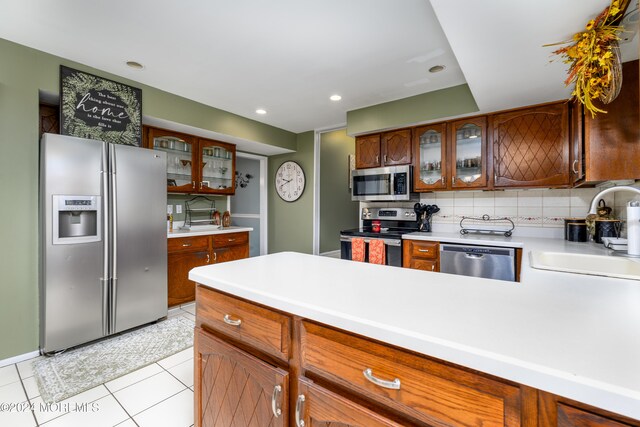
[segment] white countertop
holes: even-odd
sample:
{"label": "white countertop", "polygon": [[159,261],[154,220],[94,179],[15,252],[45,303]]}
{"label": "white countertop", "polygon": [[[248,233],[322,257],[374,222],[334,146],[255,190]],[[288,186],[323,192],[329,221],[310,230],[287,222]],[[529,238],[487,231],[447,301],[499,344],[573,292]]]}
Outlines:
{"label": "white countertop", "polygon": [[178,228],[174,228],[173,232],[167,232],[167,238],[186,237],[217,234],[221,234],[239,232],[249,232],[254,230],[250,227],[239,227],[233,226],[222,228],[220,226],[206,225],[201,226],[193,226],[188,230],[183,230]]}
{"label": "white countertop", "polygon": [[[524,247],[521,282],[517,283],[361,263],[325,257],[286,252],[192,269],[190,279],[219,290],[316,321],[560,395],[640,420],[640,282],[628,280],[531,269],[527,253],[531,250],[580,251],[587,253],[604,253],[600,245],[566,242],[556,239],[512,238]],[[435,241],[443,237],[432,234]]]}

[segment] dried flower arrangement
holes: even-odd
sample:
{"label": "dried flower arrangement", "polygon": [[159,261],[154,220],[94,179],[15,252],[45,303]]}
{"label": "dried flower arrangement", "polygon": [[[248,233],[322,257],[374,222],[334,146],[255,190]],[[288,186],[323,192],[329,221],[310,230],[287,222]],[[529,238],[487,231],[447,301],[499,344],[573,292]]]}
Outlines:
{"label": "dried flower arrangement", "polygon": [[584,31],[575,34],[571,40],[544,46],[551,46],[569,43],[573,44],[557,50],[552,53],[562,57],[564,63],[571,64],[565,82],[565,86],[575,84],[572,96],[579,100],[594,117],[598,113],[606,113],[606,111],[594,105],[593,100],[599,100],[606,104],[614,100],[619,93],[622,82],[621,60],[618,46],[619,34],[624,29],[616,24],[621,19],[625,9],[629,5],[629,0],[612,0],[609,6],[604,9],[598,16],[587,23]]}

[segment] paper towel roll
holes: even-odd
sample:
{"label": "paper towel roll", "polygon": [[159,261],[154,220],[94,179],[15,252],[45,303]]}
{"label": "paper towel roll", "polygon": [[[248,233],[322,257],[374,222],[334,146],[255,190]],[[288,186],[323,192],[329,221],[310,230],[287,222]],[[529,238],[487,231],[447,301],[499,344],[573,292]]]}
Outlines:
{"label": "paper towel roll", "polygon": [[627,251],[629,255],[640,255],[640,205],[636,202],[629,202],[627,209],[627,229],[628,249]]}

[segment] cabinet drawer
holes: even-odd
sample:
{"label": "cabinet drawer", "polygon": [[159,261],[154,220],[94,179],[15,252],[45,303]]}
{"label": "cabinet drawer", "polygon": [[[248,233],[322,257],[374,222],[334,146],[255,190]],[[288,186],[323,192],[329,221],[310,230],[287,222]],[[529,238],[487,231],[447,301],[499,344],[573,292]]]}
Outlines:
{"label": "cabinet drawer", "polygon": [[193,237],[171,238],[167,239],[169,252],[194,251],[208,250],[209,244],[209,236],[195,236]]}
{"label": "cabinet drawer", "polygon": [[439,271],[438,261],[435,259],[424,259],[414,258],[409,261],[409,268],[421,270],[426,271],[430,271],[435,272]]}
{"label": "cabinet drawer", "polygon": [[438,257],[439,249],[439,243],[437,242],[413,241],[409,240],[408,243],[410,246],[410,256],[413,258],[423,258],[434,259]]}
{"label": "cabinet drawer", "polygon": [[290,318],[280,313],[213,290],[198,284],[196,291],[196,324],[222,333],[250,346],[288,362],[290,345]]}
{"label": "cabinet drawer", "polygon": [[248,232],[240,232],[236,233],[227,233],[212,235],[213,246],[214,248],[247,244],[248,242]]}
{"label": "cabinet drawer", "polygon": [[[397,410],[425,423],[436,426],[520,426],[520,388],[427,358],[308,322],[303,322],[302,339],[302,364],[306,370],[352,390],[370,399]],[[398,389],[388,388],[394,380],[400,384]],[[375,384],[377,378],[385,382],[381,384]]]}

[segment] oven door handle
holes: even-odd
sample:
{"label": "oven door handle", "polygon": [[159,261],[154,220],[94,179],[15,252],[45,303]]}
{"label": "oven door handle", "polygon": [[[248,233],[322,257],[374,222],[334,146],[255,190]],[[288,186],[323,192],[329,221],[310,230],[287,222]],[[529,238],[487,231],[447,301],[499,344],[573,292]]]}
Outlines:
{"label": "oven door handle", "polygon": [[[371,240],[382,240],[386,245],[393,246],[399,246],[403,245],[401,239],[382,239],[368,238],[364,238],[364,242],[368,244]],[[352,238],[356,238],[359,236],[354,236],[350,237],[346,236],[341,236],[340,239],[341,242],[351,242]]]}

